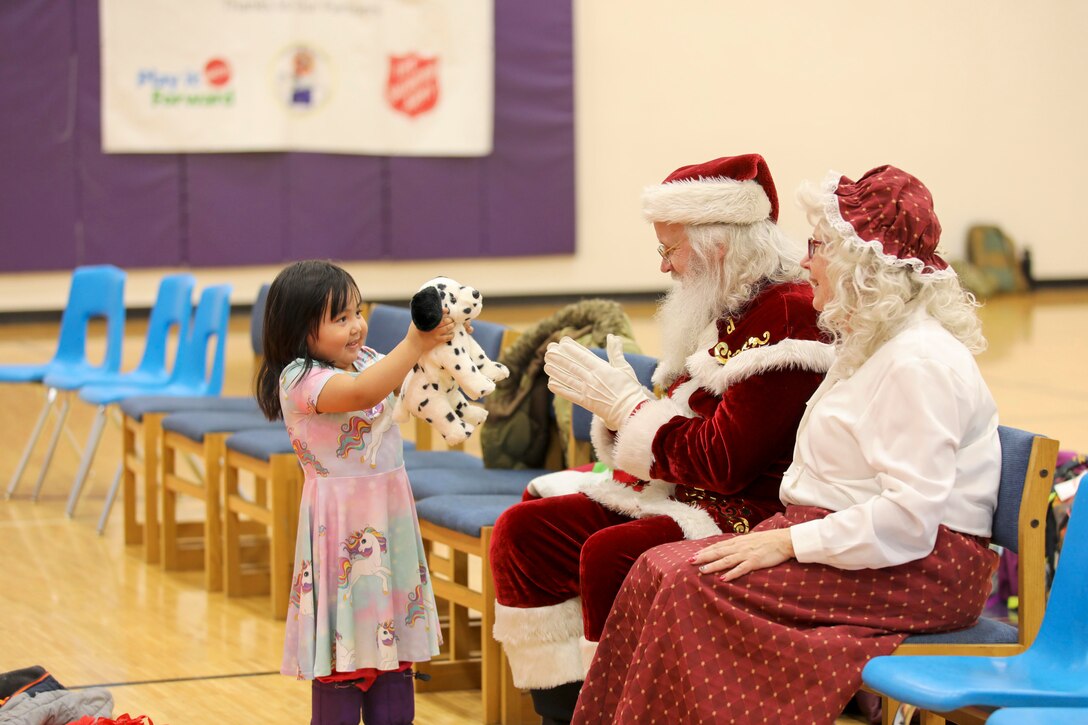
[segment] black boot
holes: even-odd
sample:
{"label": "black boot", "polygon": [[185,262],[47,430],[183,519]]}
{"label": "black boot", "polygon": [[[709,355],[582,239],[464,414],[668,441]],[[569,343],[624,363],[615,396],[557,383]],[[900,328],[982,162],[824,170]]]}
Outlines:
{"label": "black boot", "polygon": [[568,725],[572,719],[579,693],[583,683],[578,681],[547,689],[530,689],[535,711],[543,717],[543,725]]}

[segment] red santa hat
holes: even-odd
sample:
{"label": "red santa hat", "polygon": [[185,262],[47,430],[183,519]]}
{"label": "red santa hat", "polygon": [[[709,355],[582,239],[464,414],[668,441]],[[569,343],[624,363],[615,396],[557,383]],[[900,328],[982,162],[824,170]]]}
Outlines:
{"label": "red santa hat", "polygon": [[855,182],[837,172],[830,172],[825,179],[822,190],[824,215],[831,226],[847,243],[873,248],[888,265],[910,268],[925,279],[940,279],[955,276],[955,271],[936,253],[941,233],[941,226],[934,209],[932,196],[921,180],[889,164],[869,170]]}
{"label": "red santa hat", "polygon": [[766,220],[778,221],[778,199],[773,180],[765,160],[758,153],[737,156],[723,157],[699,164],[681,167],[669,175],[661,184],[645,188],[642,199],[644,216],[650,221],[694,225],[729,223],[734,224],[751,224]]}

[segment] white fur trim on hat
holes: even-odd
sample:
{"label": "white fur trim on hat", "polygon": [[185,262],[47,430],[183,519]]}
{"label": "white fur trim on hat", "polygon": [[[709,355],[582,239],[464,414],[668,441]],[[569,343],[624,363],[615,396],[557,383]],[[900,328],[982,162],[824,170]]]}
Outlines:
{"label": "white fur trim on hat", "polygon": [[738,181],[722,177],[680,180],[648,187],[642,192],[643,215],[651,222],[679,223],[689,225],[701,225],[727,223],[736,224],[751,224],[766,220],[770,217],[772,206],[770,200],[762,186],[754,180]]}

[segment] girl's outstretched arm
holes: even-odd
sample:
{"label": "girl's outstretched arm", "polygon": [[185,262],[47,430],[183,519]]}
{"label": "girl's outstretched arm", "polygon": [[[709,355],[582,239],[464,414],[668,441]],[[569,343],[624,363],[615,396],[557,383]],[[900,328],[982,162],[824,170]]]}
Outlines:
{"label": "girl's outstretched arm", "polygon": [[437,328],[428,332],[419,331],[414,324],[410,324],[405,338],[387,355],[376,363],[357,375],[335,375],[327,382],[318,397],[317,406],[319,413],[347,412],[368,409],[381,402],[398,387],[422,354],[453,339],[454,321],[446,314]]}

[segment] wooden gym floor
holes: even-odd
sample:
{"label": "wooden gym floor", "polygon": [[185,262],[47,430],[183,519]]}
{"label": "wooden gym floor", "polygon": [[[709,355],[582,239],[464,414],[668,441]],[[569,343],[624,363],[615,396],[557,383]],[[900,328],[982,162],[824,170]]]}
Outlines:
{"label": "wooden gym floor", "polygon": [[[208,723],[295,724],[309,722],[309,685],[278,675],[284,623],[268,617],[266,598],[232,599],[204,592],[201,572],[171,573],[144,564],[137,548],[126,549],[120,536],[119,501],[103,537],[94,528],[121,448],[118,427],[109,425],[74,520],[65,517],[65,502],[79,457],[73,443],[84,445],[93,410],[75,401],[67,423],[73,437],[62,438],[38,503],[28,500],[42,463],[44,441],[40,442],[13,500],[0,502],[0,548],[8,574],[0,592],[0,672],[40,663],[67,687],[107,686],[115,700],[114,713],[149,714],[157,725],[200,725]],[[1088,313],[1088,290],[1065,290],[991,299],[982,311],[990,347],[979,363],[997,400],[1003,422],[1059,438],[1063,448],[1088,451],[1088,377],[1082,375],[1088,344],[1081,335]],[[40,386],[0,385],[0,437],[7,453],[0,458],[0,486],[6,487],[44,399]],[[0,324],[0,365],[48,361],[55,348],[56,324]],[[417,722],[426,725],[463,725],[479,722],[482,710],[477,690],[418,695]],[[246,394],[251,370],[247,316],[232,319],[225,394]],[[487,307],[484,317],[522,329],[553,312],[557,305],[494,306]],[[661,351],[651,303],[627,304],[643,351],[656,355]],[[143,323],[131,320],[126,341],[126,370],[134,366],[142,350]],[[93,346],[100,357],[100,340]]]}

